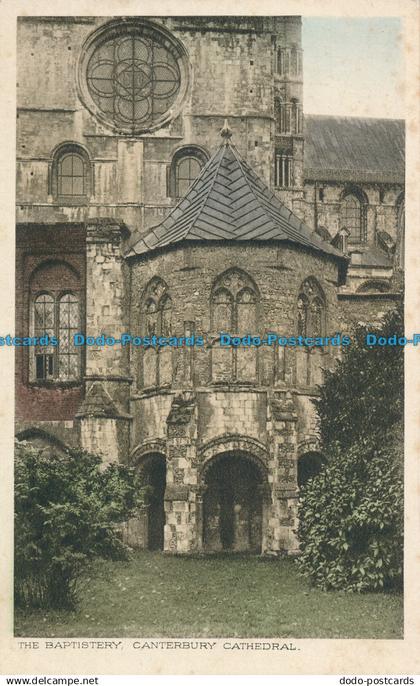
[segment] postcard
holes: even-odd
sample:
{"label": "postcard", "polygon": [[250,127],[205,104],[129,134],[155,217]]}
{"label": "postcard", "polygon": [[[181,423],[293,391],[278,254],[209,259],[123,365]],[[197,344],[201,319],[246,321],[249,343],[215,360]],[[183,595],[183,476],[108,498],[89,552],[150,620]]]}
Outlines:
{"label": "postcard", "polygon": [[419,592],[418,409],[420,337],[418,272],[419,8],[415,2],[244,2],[232,8],[217,2],[146,3],[72,0],[56,4],[20,0],[2,4],[2,242],[0,356],[3,380],[1,443],[3,504],[1,669],[3,674],[358,674],[414,676],[418,672]]}

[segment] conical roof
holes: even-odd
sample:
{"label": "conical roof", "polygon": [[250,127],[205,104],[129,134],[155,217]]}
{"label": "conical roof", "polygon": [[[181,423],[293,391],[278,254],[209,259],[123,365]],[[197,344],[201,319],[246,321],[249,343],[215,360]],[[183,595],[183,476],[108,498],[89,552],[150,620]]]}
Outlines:
{"label": "conical roof", "polygon": [[344,271],[347,264],[347,258],[329,243],[324,241],[311,231],[309,227],[284,205],[255,173],[230,142],[228,133],[224,142],[208,162],[187,192],[170,214],[133,245],[127,257],[143,254],[183,240],[202,241],[253,241],[273,240],[294,243],[331,256],[339,260]]}

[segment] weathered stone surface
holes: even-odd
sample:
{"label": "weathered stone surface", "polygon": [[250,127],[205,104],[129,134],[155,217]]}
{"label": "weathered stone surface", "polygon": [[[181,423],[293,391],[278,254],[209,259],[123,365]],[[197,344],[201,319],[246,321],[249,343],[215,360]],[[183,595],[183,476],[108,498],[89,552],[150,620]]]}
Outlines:
{"label": "weathered stone surface", "polygon": [[[181,104],[160,128],[127,137],[100,122],[84,102],[77,69],[93,31],[106,26],[108,17],[29,17],[19,20],[17,158],[16,335],[29,335],[33,328],[32,302],[37,292],[78,293],[81,331],[90,336],[131,334],[143,337],[148,331],[147,306],[151,304],[161,333],[165,324],[173,336],[203,335],[203,347],[163,349],[94,345],[82,350],[80,376],[69,384],[53,379],[36,383],[29,349],[16,349],[16,413],[19,433],[44,445],[81,445],[104,456],[104,461],[130,462],[142,470],[151,459],[166,465],[153,487],[161,499],[127,526],[127,536],[134,545],[147,546],[152,512],[161,512],[163,549],[176,553],[220,548],[234,530],[232,548],[245,549],[250,543],[244,532],[252,530],[253,543],[262,553],[296,552],[296,512],[300,457],[319,451],[318,423],[313,401],[325,369],[333,367],[340,349],[313,350],[278,346],[232,350],[218,348],[214,292],[231,288],[235,305],[227,333],[236,334],[241,316],[249,334],[293,336],[298,333],[298,297],[303,281],[314,278],[322,294],[325,335],[348,331],[354,321],[374,322],[400,299],[402,266],[403,184],[382,175],[372,179],[370,169],[336,170],[336,176],[305,174],[305,130],[302,124],[301,18],[289,17],[157,17],[152,21],[183,45],[193,73]],[[343,199],[350,190],[363,199],[363,243],[347,245],[352,255],[346,283],[340,288],[337,262],[321,251],[271,240],[224,240],[216,225],[222,207],[216,206],[205,232],[215,232],[213,240],[180,242],[133,259],[124,257],[150,227],[160,224],[176,204],[173,174],[175,156],[184,148],[198,147],[202,159],[212,156],[222,143],[219,134],[227,114],[237,151],[280,199],[322,239],[334,242],[342,228]],[[79,146],[87,173],[84,198],[57,197],[57,152],[62,144]],[[281,152],[289,156],[292,172],[288,188],[277,185],[276,156]],[[251,474],[229,492],[229,474]],[[170,297],[166,324],[158,303]],[[345,121],[333,124],[345,129]]]}

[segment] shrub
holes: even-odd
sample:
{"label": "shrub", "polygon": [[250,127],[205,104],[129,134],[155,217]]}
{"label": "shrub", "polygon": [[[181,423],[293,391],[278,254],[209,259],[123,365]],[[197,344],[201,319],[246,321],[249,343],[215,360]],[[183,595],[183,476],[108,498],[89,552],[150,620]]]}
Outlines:
{"label": "shrub", "polygon": [[[325,386],[320,389],[320,397],[316,402],[320,418],[320,427],[326,461],[318,475],[309,480],[301,490],[299,501],[299,534],[301,553],[298,563],[302,572],[316,585],[324,589],[340,589],[354,591],[380,590],[402,584],[403,538],[403,350],[399,348],[367,348],[365,344],[366,327],[358,326],[355,332],[352,345],[346,350],[335,371],[326,375]],[[402,334],[402,310],[389,315],[376,331],[380,335]]]}
{"label": "shrub", "polygon": [[71,450],[65,453],[52,450],[41,450],[24,443],[17,443],[15,469],[15,599],[18,605],[61,608],[75,606],[80,584],[92,561],[99,557],[115,559],[126,559],[129,549],[121,539],[121,524],[130,517],[141,503],[142,494],[135,473],[129,468],[120,464],[113,464],[101,469],[101,459],[82,450]]}

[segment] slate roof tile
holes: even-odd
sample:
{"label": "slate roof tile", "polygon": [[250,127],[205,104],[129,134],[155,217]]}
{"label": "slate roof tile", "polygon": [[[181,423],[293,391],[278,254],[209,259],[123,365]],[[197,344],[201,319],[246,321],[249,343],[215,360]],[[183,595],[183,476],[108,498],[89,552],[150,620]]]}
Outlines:
{"label": "slate roof tile", "polygon": [[339,261],[341,273],[346,270],[347,260],[341,252],[315,234],[275,196],[230,143],[223,143],[206,165],[185,195],[167,217],[134,244],[127,256],[140,255],[182,240],[200,240],[204,241],[221,240],[235,241],[246,240],[275,240],[292,242],[331,256]]}
{"label": "slate roof tile", "polygon": [[330,116],[320,115],[305,115],[305,144],[304,177],[309,180],[404,183],[405,165],[405,124],[403,120]]}

